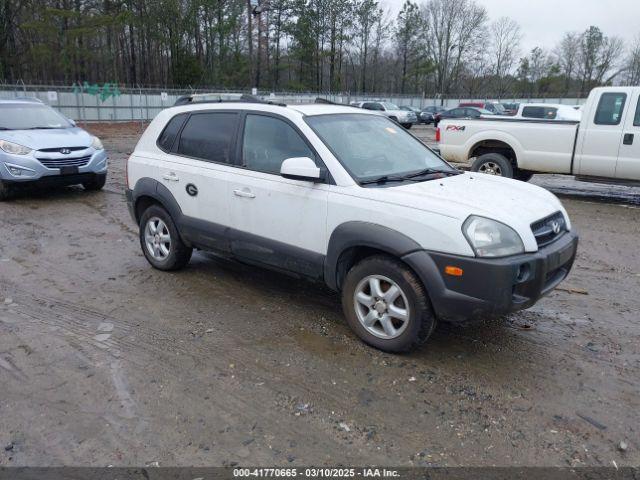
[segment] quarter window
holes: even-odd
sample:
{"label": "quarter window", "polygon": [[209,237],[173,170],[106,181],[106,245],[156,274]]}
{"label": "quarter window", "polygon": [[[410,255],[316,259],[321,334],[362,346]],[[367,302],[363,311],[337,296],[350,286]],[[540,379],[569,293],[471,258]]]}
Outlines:
{"label": "quarter window", "polygon": [[238,115],[234,113],[221,112],[219,113],[200,113],[192,114],[183,129],[179,139],[177,153],[183,155],[209,161],[221,163],[232,163],[232,152],[233,140],[236,129]]}
{"label": "quarter window", "polygon": [[594,121],[595,124],[602,125],[618,125],[621,121],[627,94],[623,93],[615,93],[603,93],[598,104]]}
{"label": "quarter window", "polygon": [[315,158],[314,154],[299,134],[287,123],[277,118],[266,116],[249,114],[246,118],[243,143],[243,166],[249,169],[279,175],[282,162],[288,158],[303,157]]}
{"label": "quarter window", "polygon": [[176,137],[179,131],[182,126],[187,115],[185,114],[180,114],[173,117],[166,126],[158,139],[157,143],[160,148],[161,149],[166,152],[170,152],[171,151]]}
{"label": "quarter window", "polygon": [[532,107],[523,107],[522,116],[527,118],[546,119],[555,119],[557,116],[557,108],[549,107],[534,106]]}
{"label": "quarter window", "polygon": [[639,95],[638,102],[635,113],[633,125],[636,126],[640,126],[640,97]]}

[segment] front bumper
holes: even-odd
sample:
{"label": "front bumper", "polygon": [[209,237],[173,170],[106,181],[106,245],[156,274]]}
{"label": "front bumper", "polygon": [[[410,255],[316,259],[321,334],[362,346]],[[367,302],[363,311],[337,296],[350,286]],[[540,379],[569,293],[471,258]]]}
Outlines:
{"label": "front bumper", "polygon": [[[7,154],[0,151],[0,178],[3,182],[15,184],[42,181],[49,181],[55,183],[65,183],[63,177],[80,176],[89,176],[97,174],[106,174],[108,166],[108,158],[105,150],[94,150],[90,147],[85,150],[71,155],[75,157],[84,157],[88,159],[76,168],[71,168],[70,171],[64,168],[63,161],[67,158],[59,154],[34,152],[34,154],[22,156]],[[50,161],[54,162],[61,161],[61,168],[49,167],[44,165]],[[15,174],[18,169],[20,174]],[[41,155],[37,159],[35,155]]]}
{"label": "front bumper", "polygon": [[[437,317],[453,321],[460,321],[472,318],[504,314],[528,308],[559,285],[570,272],[577,252],[578,236],[573,232],[567,232],[552,244],[542,248],[537,252],[495,259],[465,257],[422,251],[410,253],[403,258],[420,276],[428,292]],[[444,273],[446,266],[453,266],[462,269],[463,276],[451,276]]]}

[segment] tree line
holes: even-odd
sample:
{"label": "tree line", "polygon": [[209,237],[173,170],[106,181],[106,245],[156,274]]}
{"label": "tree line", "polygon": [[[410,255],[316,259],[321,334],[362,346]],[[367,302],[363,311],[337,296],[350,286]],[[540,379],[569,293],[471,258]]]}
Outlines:
{"label": "tree line", "polygon": [[593,86],[617,83],[640,84],[640,36],[630,45],[592,25],[583,32],[567,32],[553,50],[537,47],[527,53],[520,50],[523,36],[520,26],[511,18],[490,19],[485,8],[473,0],[406,0],[396,17],[392,18],[380,0],[0,0],[0,81],[49,84],[53,83],[110,82],[128,86],[191,87],[205,86],[233,89],[256,87],[262,90],[442,95],[491,96],[585,95]]}

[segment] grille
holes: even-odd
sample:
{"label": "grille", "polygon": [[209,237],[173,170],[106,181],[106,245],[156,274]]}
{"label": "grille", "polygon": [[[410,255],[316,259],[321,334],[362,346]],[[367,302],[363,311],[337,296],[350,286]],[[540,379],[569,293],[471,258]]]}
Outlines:
{"label": "grille", "polygon": [[60,151],[64,150],[67,150],[71,152],[83,150],[85,150],[90,147],[87,147],[78,146],[76,147],[66,147],[46,148],[38,150],[41,152],[54,153],[63,153]]}
{"label": "grille", "polygon": [[53,168],[70,167],[74,166],[77,167],[81,167],[87,165],[91,159],[90,154],[89,156],[70,158],[46,159],[38,159],[39,162],[48,168]]}
{"label": "grille", "polygon": [[539,247],[542,247],[548,245],[556,240],[566,232],[566,223],[563,215],[561,212],[557,212],[552,215],[531,224],[531,228]]}

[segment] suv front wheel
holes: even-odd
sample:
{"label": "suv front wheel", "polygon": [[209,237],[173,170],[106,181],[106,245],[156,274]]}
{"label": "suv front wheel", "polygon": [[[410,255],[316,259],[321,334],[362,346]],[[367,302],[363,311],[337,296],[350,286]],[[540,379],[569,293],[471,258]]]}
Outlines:
{"label": "suv front wheel", "polygon": [[141,248],[148,262],[155,268],[166,271],[182,269],[189,262],[193,250],[184,244],[172,219],[166,210],[158,205],[152,205],[144,211],[141,217],[139,233]]}
{"label": "suv front wheel", "polygon": [[346,276],[342,291],[342,302],[345,315],[350,326],[363,341],[381,350],[389,352],[404,352],[409,351],[422,344],[427,340],[435,328],[436,320],[424,287],[416,275],[403,263],[393,258],[381,255],[366,258],[354,266]]}

